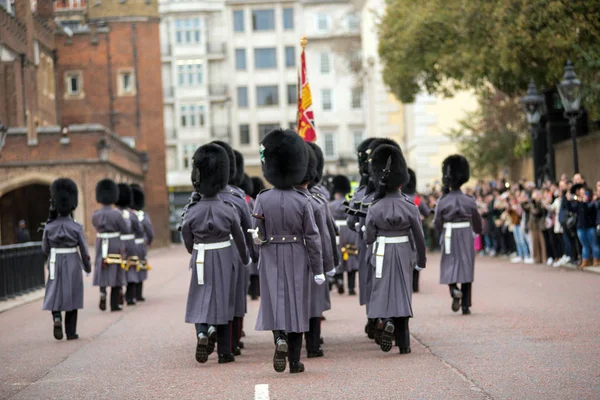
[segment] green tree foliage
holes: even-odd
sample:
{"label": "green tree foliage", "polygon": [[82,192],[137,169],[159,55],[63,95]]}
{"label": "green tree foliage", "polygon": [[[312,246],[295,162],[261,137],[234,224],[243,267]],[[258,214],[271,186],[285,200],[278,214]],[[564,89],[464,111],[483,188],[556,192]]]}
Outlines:
{"label": "green tree foliage", "polygon": [[472,174],[477,178],[494,177],[500,169],[508,168],[515,159],[529,152],[530,146],[528,131],[528,126],[518,101],[497,90],[487,90],[480,93],[479,98],[480,108],[476,111],[469,113],[463,120],[459,121],[459,127],[451,131],[448,135],[454,140],[458,142],[458,150],[470,161]]}
{"label": "green tree foliage", "polygon": [[481,89],[490,84],[507,94],[514,96],[525,91],[529,80],[532,76],[539,88],[551,88],[562,79],[565,61],[570,58],[574,63],[576,72],[584,84],[585,94],[584,104],[596,119],[600,114],[600,0],[387,0],[387,9],[379,25],[380,55],[384,65],[384,80],[402,102],[411,103],[421,89],[434,93],[451,94],[459,88]]}

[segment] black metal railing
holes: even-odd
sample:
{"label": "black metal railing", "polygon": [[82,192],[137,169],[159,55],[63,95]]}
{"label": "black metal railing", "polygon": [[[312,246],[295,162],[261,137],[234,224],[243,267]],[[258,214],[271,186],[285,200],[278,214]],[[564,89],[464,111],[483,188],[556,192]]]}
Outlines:
{"label": "black metal railing", "polygon": [[33,291],[44,287],[45,281],[44,267],[46,257],[42,251],[41,242],[30,242],[23,244],[0,246],[0,301],[10,299]]}

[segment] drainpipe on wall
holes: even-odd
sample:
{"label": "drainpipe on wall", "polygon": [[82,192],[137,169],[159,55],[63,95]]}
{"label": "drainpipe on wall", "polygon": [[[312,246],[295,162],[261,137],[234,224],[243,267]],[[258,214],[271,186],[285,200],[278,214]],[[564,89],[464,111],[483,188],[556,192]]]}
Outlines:
{"label": "drainpipe on wall", "polygon": [[137,130],[136,135],[136,141],[140,136],[141,123],[140,100],[139,88],[138,77],[138,64],[137,41],[137,26],[135,22],[132,25],[132,38],[133,60],[135,83],[136,95],[135,93],[136,105],[136,126]]}

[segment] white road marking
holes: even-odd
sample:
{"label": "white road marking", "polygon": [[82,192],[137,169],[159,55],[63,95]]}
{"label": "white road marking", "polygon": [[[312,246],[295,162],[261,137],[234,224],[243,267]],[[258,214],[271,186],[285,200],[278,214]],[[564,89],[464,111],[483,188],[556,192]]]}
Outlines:
{"label": "white road marking", "polygon": [[254,399],[257,400],[269,400],[269,385],[267,384],[259,384],[255,385],[255,392]]}

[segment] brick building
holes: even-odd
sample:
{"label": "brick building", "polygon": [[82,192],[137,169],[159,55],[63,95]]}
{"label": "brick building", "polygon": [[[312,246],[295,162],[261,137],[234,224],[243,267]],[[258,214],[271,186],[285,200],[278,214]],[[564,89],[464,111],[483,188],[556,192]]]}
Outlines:
{"label": "brick building", "polygon": [[75,217],[84,224],[89,241],[94,238],[89,214],[96,208],[94,189],[96,181],[106,176],[121,182],[142,183],[147,195],[147,210],[152,217],[158,234],[158,244],[168,244],[168,203],[165,179],[165,159],[157,1],[97,0],[88,5],[84,0],[36,0],[20,0],[11,5],[12,0],[0,0],[0,53],[2,57],[0,76],[0,97],[0,120],[10,128],[0,152],[0,232],[0,244],[14,242],[14,230],[19,219],[25,219],[33,230],[47,215],[48,185],[57,177],[70,176],[80,187],[80,204]]}

